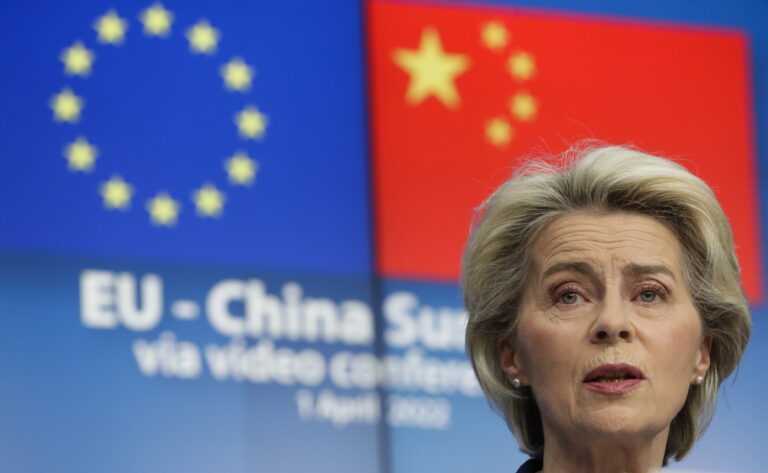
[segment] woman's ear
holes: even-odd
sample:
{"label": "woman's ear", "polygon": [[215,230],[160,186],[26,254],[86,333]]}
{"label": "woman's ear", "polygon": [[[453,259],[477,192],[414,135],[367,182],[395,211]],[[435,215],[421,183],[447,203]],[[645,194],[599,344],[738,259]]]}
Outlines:
{"label": "woman's ear", "polygon": [[510,382],[514,379],[518,379],[522,386],[528,386],[530,382],[519,350],[512,340],[505,339],[499,342],[499,346],[500,360],[501,366],[507,377]]}
{"label": "woman's ear", "polygon": [[704,337],[698,351],[696,364],[695,364],[693,373],[694,379],[700,376],[705,376],[711,364],[711,359],[710,355],[711,353],[712,339],[709,337]]}

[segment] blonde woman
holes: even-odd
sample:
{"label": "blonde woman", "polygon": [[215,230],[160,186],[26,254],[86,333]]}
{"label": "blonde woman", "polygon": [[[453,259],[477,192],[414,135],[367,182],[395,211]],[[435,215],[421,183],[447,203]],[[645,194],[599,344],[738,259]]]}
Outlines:
{"label": "blonde woman", "polygon": [[741,286],[730,226],[711,189],[704,182],[671,161],[619,146],[593,147],[578,146],[559,158],[529,163],[491,195],[479,210],[479,217],[465,249],[462,278],[465,303],[469,316],[466,347],[485,395],[503,415],[523,450],[532,457],[517,473],[645,473],[686,455],[709,423],[720,383],[734,370],[747,344],[752,324]]}

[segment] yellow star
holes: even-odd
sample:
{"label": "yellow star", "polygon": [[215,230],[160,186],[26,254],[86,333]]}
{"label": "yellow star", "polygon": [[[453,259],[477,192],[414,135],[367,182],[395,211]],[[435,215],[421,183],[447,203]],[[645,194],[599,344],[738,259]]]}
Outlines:
{"label": "yellow star", "polygon": [[517,52],[510,57],[508,61],[508,69],[510,74],[517,79],[524,80],[530,79],[536,73],[536,68],[533,56],[526,52]]}
{"label": "yellow star", "polygon": [[111,10],[96,20],[93,25],[98,34],[98,42],[116,45],[120,45],[124,40],[124,36],[128,26],[127,21],[119,17],[115,10]]}
{"label": "yellow star", "polygon": [[486,138],[490,143],[498,147],[500,147],[508,145],[512,138],[514,130],[507,120],[502,118],[493,118],[487,122],[485,130]]}
{"label": "yellow star", "polygon": [[222,212],[223,206],[226,200],[225,194],[218,190],[214,185],[208,183],[193,193],[193,200],[196,206],[196,210],[198,214],[204,217],[219,217]]}
{"label": "yellow star", "polygon": [[180,208],[180,204],[169,196],[166,192],[159,192],[156,197],[152,198],[147,203],[147,209],[149,212],[152,223],[156,225],[165,226],[172,226],[176,224]]}
{"label": "yellow star", "polygon": [[76,75],[85,76],[89,75],[95,55],[92,51],[85,48],[81,41],[77,41],[71,46],[62,51],[60,55],[60,60],[65,64],[65,73],[69,75]]}
{"label": "yellow star", "polygon": [[504,48],[508,44],[509,38],[508,31],[501,22],[494,21],[486,23],[481,33],[482,40],[486,47],[492,50],[497,51]]}
{"label": "yellow star", "polygon": [[456,108],[461,102],[454,82],[457,76],[466,71],[469,66],[469,59],[466,55],[446,53],[443,49],[438,32],[433,28],[425,28],[422,33],[418,50],[396,49],[393,53],[392,60],[410,75],[410,82],[406,94],[406,102],[412,105],[417,105],[430,96],[434,96],[447,107]]}
{"label": "yellow star", "polygon": [[226,88],[237,91],[247,91],[250,87],[254,72],[252,67],[249,66],[239,58],[233,58],[233,59],[221,67],[220,72],[224,80]]}
{"label": "yellow star", "polygon": [[199,53],[212,54],[215,52],[219,38],[219,31],[211,26],[207,20],[203,19],[187,30],[186,36],[190,44],[190,49],[194,52]]}
{"label": "yellow star", "polygon": [[73,171],[81,171],[88,172],[92,170],[94,165],[95,160],[98,154],[98,149],[92,145],[83,137],[78,137],[75,141],[65,146],[64,155],[68,162],[68,168]]}
{"label": "yellow star", "polygon": [[263,137],[268,121],[267,116],[258,111],[256,107],[249,105],[235,116],[235,120],[240,136],[247,139],[255,139]]}
{"label": "yellow star", "polygon": [[224,165],[231,183],[241,185],[251,185],[258,169],[258,163],[252,159],[243,151],[239,151],[227,160]]}
{"label": "yellow star", "polygon": [[171,25],[175,16],[170,11],[166,10],[162,4],[158,2],[143,11],[139,17],[144,27],[144,34],[148,36],[158,36],[163,37],[167,36],[170,32]]}
{"label": "yellow star", "polygon": [[100,187],[100,193],[103,199],[103,205],[108,209],[114,209],[125,210],[130,206],[130,202],[133,194],[133,189],[131,185],[127,183],[119,176],[114,175],[109,180],[102,183]]}
{"label": "yellow star", "polygon": [[74,94],[70,88],[64,88],[60,93],[53,96],[49,103],[54,113],[54,121],[60,121],[74,123],[79,120],[84,103],[83,99]]}
{"label": "yellow star", "polygon": [[510,100],[510,108],[512,115],[521,121],[530,121],[535,117],[538,111],[538,102],[532,95],[526,92],[519,92]]}

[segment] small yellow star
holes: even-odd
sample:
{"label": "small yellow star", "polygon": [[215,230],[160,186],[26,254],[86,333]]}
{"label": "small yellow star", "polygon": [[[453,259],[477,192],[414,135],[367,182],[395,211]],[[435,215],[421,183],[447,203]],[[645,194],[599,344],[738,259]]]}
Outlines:
{"label": "small yellow star", "polygon": [[119,17],[115,10],[111,10],[96,20],[93,25],[98,34],[98,42],[116,45],[123,44],[125,33],[128,27],[127,21]]}
{"label": "small yellow star", "polygon": [[220,35],[218,30],[212,27],[207,20],[203,19],[187,30],[186,36],[190,44],[190,49],[194,52],[198,53],[213,54],[216,50]]}
{"label": "small yellow star", "polygon": [[500,147],[508,145],[512,138],[514,130],[507,120],[502,118],[493,118],[487,122],[485,130],[486,138],[490,143],[498,147]]}
{"label": "small yellow star", "polygon": [[196,210],[198,214],[204,217],[218,217],[221,215],[224,203],[226,202],[226,198],[224,194],[216,188],[213,184],[208,183],[194,192],[192,198],[196,206]]}
{"label": "small yellow star", "polygon": [[538,102],[532,95],[526,92],[521,92],[514,95],[510,102],[510,108],[512,115],[521,121],[530,121],[535,117],[538,111]]}
{"label": "small yellow star", "polygon": [[139,18],[144,27],[144,34],[148,36],[158,36],[163,37],[167,36],[170,32],[171,25],[173,21],[174,17],[173,13],[168,10],[166,10],[162,4],[158,2],[143,11]]}
{"label": "small yellow star", "polygon": [[510,74],[514,77],[520,80],[529,80],[535,73],[536,67],[533,56],[526,52],[517,52],[510,57],[508,61],[508,69]]}
{"label": "small yellow star", "polygon": [[108,209],[114,209],[125,210],[130,206],[130,202],[133,194],[133,189],[131,185],[127,183],[119,176],[114,175],[107,181],[102,183],[100,187],[100,193],[103,199],[103,205]]}
{"label": "small yellow star", "polygon": [[70,88],[64,88],[60,93],[53,96],[49,103],[54,113],[54,121],[60,121],[74,123],[79,120],[81,111],[84,106],[84,102],[82,98],[74,94]]}
{"label": "small yellow star", "polygon": [[93,168],[95,160],[98,155],[98,148],[92,145],[83,137],[78,137],[75,141],[67,145],[64,151],[64,155],[68,162],[68,168],[73,171],[79,171],[90,172]]}
{"label": "small yellow star", "polygon": [[258,163],[252,159],[243,151],[239,151],[227,160],[224,165],[231,183],[241,185],[251,185],[258,169]]}
{"label": "small yellow star", "polygon": [[238,91],[247,91],[250,87],[254,72],[252,67],[249,66],[239,58],[233,58],[233,59],[221,67],[220,72],[224,80],[225,85],[227,89]]}
{"label": "small yellow star", "polygon": [[235,115],[235,120],[240,136],[247,139],[254,139],[261,138],[264,134],[268,120],[267,116],[261,113],[256,107],[250,105]]}
{"label": "small yellow star", "polygon": [[178,218],[178,214],[180,210],[180,204],[165,192],[159,192],[156,196],[147,202],[147,209],[149,212],[152,223],[156,225],[165,226],[172,226],[176,224]]}
{"label": "small yellow star", "polygon": [[459,54],[449,54],[444,51],[437,30],[433,28],[425,28],[422,33],[419,46],[417,50],[397,49],[393,52],[392,60],[401,68],[410,75],[410,81],[406,94],[406,102],[412,105],[417,105],[427,98],[433,96],[449,108],[456,108],[461,101],[455,85],[456,77],[467,70],[470,62],[468,56]]}
{"label": "small yellow star", "polygon": [[93,52],[84,47],[81,41],[77,41],[71,46],[62,51],[60,55],[60,60],[65,64],[65,73],[69,75],[79,75],[84,77],[89,75],[91,71],[91,67],[95,56]]}
{"label": "small yellow star", "polygon": [[481,34],[482,40],[486,47],[492,50],[497,51],[503,49],[508,43],[509,39],[509,35],[508,31],[501,22],[495,21],[487,23],[482,29]]}

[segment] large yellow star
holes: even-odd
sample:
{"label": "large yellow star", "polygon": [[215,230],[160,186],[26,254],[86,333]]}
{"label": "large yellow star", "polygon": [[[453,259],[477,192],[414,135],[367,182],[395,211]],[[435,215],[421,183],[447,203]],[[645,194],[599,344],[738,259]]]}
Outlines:
{"label": "large yellow star", "polygon": [[249,66],[239,58],[236,57],[221,67],[220,72],[224,80],[226,88],[237,91],[246,91],[250,88],[254,72],[252,67]]}
{"label": "large yellow star", "polygon": [[221,215],[226,198],[224,194],[216,188],[213,184],[207,183],[193,193],[193,200],[196,206],[196,210],[198,214],[204,217],[218,217]]}
{"label": "large yellow star", "polygon": [[536,117],[538,110],[538,102],[532,95],[526,92],[520,92],[515,94],[510,101],[510,108],[512,115],[521,121],[529,121]]}
{"label": "large yellow star", "polygon": [[240,136],[247,139],[255,139],[263,137],[268,121],[267,116],[260,112],[256,107],[250,105],[235,115],[235,120]]}
{"label": "large yellow star", "polygon": [[239,151],[227,160],[224,165],[231,183],[239,185],[251,185],[258,169],[258,163],[252,159],[243,151]]}
{"label": "large yellow star", "polygon": [[470,62],[468,56],[459,54],[448,54],[443,49],[438,31],[433,28],[425,28],[422,33],[418,50],[400,49],[395,50],[392,57],[395,63],[410,75],[410,81],[406,94],[406,102],[412,105],[417,105],[430,96],[434,96],[447,107],[452,108],[458,107],[461,101],[454,82],[456,77],[467,70]]}
{"label": "large yellow star", "polygon": [[65,73],[71,75],[76,75],[85,76],[89,75],[95,55],[92,51],[85,48],[81,41],[77,41],[71,46],[62,51],[60,55],[60,60],[65,64]]}
{"label": "large yellow star", "polygon": [[125,210],[129,208],[131,199],[133,194],[133,190],[132,186],[124,181],[120,176],[114,175],[109,180],[102,183],[100,187],[100,193],[103,199],[103,205],[108,209],[114,209]]}
{"label": "large yellow star", "polygon": [[162,37],[167,36],[170,32],[171,25],[173,21],[174,17],[173,13],[168,10],[166,10],[162,4],[158,2],[144,10],[139,17],[144,27],[143,30],[144,34],[148,36],[158,36]]}
{"label": "large yellow star", "polygon": [[203,19],[187,30],[186,35],[190,45],[190,49],[194,52],[198,53],[213,54],[216,50],[220,35],[218,30],[210,25],[207,20]]}
{"label": "large yellow star", "polygon": [[64,88],[60,93],[53,96],[49,103],[54,113],[54,121],[60,121],[74,123],[79,120],[81,111],[84,106],[84,102],[82,98],[74,94],[70,88]]}
{"label": "large yellow star", "polygon": [[75,141],[65,146],[64,155],[68,162],[68,168],[73,171],[81,171],[88,172],[92,170],[94,165],[95,160],[98,154],[98,149],[92,145],[83,137],[78,137]]}
{"label": "large yellow star", "polygon": [[505,118],[493,118],[487,122],[485,130],[486,138],[490,143],[498,147],[507,146],[513,137],[513,128]]}
{"label": "large yellow star", "polygon": [[508,69],[510,74],[517,79],[524,80],[530,79],[535,74],[536,68],[534,60],[532,55],[526,52],[517,52],[510,57],[508,61]]}
{"label": "large yellow star", "polygon": [[176,224],[178,218],[178,214],[180,210],[180,204],[165,192],[159,192],[156,196],[147,202],[147,209],[149,212],[152,223],[161,226],[172,226]]}
{"label": "large yellow star", "polygon": [[93,25],[98,34],[98,42],[116,45],[123,44],[125,34],[128,27],[127,21],[119,17],[114,9],[107,12],[107,13],[96,20]]}
{"label": "large yellow star", "polygon": [[497,21],[493,21],[488,23],[482,28],[481,37],[484,45],[490,49],[496,51],[503,49],[508,43],[509,39],[509,35],[508,31],[502,23]]}

